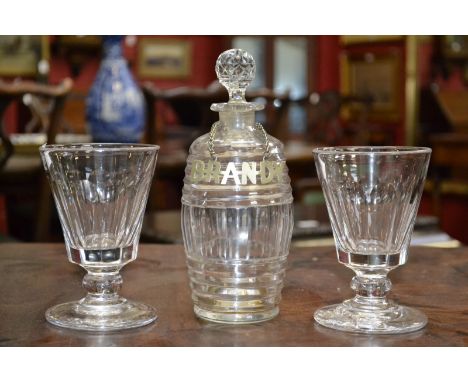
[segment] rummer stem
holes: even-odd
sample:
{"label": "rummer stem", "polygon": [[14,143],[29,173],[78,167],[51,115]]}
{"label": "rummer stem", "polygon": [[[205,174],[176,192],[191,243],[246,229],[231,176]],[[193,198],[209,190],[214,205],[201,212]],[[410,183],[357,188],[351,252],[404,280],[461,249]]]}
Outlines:
{"label": "rummer stem", "polygon": [[82,284],[88,293],[86,297],[81,300],[81,304],[96,307],[103,306],[107,306],[120,303],[121,299],[118,293],[120,291],[122,284],[122,278],[118,272],[108,273],[96,273],[90,271],[84,276]]}
{"label": "rummer stem", "polygon": [[356,293],[356,295],[352,301],[355,308],[370,309],[387,309],[391,303],[387,300],[387,296],[392,286],[391,282],[387,277],[388,271],[382,271],[378,272],[359,269],[361,270],[355,270],[356,274],[351,281],[351,287]]}

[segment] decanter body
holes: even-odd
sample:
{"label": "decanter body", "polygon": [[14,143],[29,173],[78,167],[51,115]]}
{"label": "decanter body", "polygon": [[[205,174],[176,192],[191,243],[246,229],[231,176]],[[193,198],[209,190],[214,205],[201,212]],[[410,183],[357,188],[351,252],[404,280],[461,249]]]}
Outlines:
{"label": "decanter body", "polygon": [[191,146],[187,163],[182,200],[182,228],[195,313],[199,317],[217,322],[238,323],[256,322],[270,319],[277,316],[293,225],[291,186],[281,142],[265,133],[261,125],[255,122],[255,111],[262,109],[261,105],[245,102],[244,90],[253,78],[255,67],[252,57],[242,50],[228,50],[218,58],[216,70],[221,83],[227,87],[230,97],[229,103],[212,105],[211,109],[220,113],[219,121],[213,125],[211,132],[198,138]]}

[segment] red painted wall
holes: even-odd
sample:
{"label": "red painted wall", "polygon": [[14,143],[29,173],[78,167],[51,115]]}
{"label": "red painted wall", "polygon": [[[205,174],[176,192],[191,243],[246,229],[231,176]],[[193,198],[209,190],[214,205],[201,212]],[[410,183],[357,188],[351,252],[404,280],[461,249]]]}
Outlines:
{"label": "red painted wall", "polygon": [[[395,52],[400,56],[401,60],[401,117],[399,121],[389,127],[395,130],[396,143],[403,143],[404,135],[403,131],[404,115],[404,80],[405,48],[404,40],[393,42],[376,42],[344,46],[340,45],[340,36],[323,35],[316,38],[316,60],[315,82],[317,91],[340,90],[340,55],[346,53],[360,53],[371,52],[377,54],[384,54]],[[138,57],[138,35],[134,46],[124,45],[124,53],[134,74],[137,81],[153,81],[157,87],[168,88],[183,86],[206,86],[216,79],[214,65],[217,57],[225,47],[223,36],[144,36],[149,37],[173,39],[182,39],[190,41],[192,48],[192,66],[191,75],[184,79],[152,79],[139,77],[136,69]],[[419,66],[419,79],[420,87],[428,87],[431,81],[430,74],[430,63],[432,52],[432,39],[427,40],[419,44],[418,58]],[[85,63],[78,77],[74,78],[75,82],[74,92],[86,93],[94,80],[100,61],[100,55],[95,56]],[[51,60],[50,82],[55,83],[72,74],[68,63],[63,56],[52,55]],[[448,80],[437,77],[436,81],[442,89],[459,89],[464,88],[462,74],[459,70],[455,70]],[[13,132],[19,123],[17,108],[13,107],[6,114],[6,125],[8,131]],[[51,36],[51,43],[55,37]]]}
{"label": "red painted wall", "polygon": [[420,88],[427,88],[433,83],[437,84],[440,90],[451,90],[455,91],[466,90],[466,86],[464,83],[462,70],[458,67],[452,69],[447,80],[440,75],[433,79],[431,77],[431,60],[433,52],[433,43],[431,38],[419,43],[418,50],[418,79]]}
{"label": "red painted wall", "polygon": [[[340,36],[317,36],[316,41],[316,71],[315,76],[316,90],[319,92],[330,90],[340,90],[340,54],[364,54],[368,52],[378,55],[384,55],[393,54],[399,56],[400,68],[400,88],[399,92],[400,108],[400,117],[397,122],[385,124],[387,128],[394,131],[395,144],[404,144],[404,132],[405,110],[405,81],[406,47],[404,38],[398,41],[382,42],[375,42],[347,45],[345,46],[340,44]],[[420,88],[425,88],[429,86],[434,82],[438,85],[441,90],[459,90],[466,89],[463,80],[463,72],[458,68],[454,68],[447,80],[439,76],[433,80],[431,77],[431,60],[433,52],[433,43],[430,37],[418,43],[418,83]]]}
{"label": "red painted wall", "polygon": [[[128,61],[137,82],[141,83],[147,81],[153,82],[157,86],[161,88],[172,88],[182,86],[189,86],[206,87],[216,79],[214,67],[217,58],[224,48],[223,36],[145,36],[145,38],[153,38],[182,39],[190,42],[191,48],[191,73],[187,78],[177,79],[157,79],[140,77],[137,72],[138,52],[138,44],[139,36],[135,36],[136,42],[132,47],[123,42],[123,47],[124,55]],[[85,61],[80,71],[78,76],[73,78],[74,82],[74,92],[86,94],[93,82],[100,64],[101,57],[99,52],[95,57],[91,57]],[[57,83],[67,77],[72,77],[71,67],[64,56],[59,54],[51,54],[50,63],[49,83]],[[4,119],[7,132],[10,133],[21,131],[21,127],[20,114],[28,113],[25,108],[19,109],[17,104],[13,104],[6,110]],[[50,36],[50,43],[52,44],[56,38],[55,36]]]}
{"label": "red painted wall", "polygon": [[341,50],[340,47],[339,36],[317,36],[316,42],[317,44],[317,49],[316,53],[317,61],[316,86],[317,92],[322,92],[332,90],[339,91],[340,87],[340,79],[339,58]]}
{"label": "red painted wall", "polygon": [[[136,37],[136,44],[130,47],[124,43],[124,54],[128,61],[136,80],[140,82],[146,81],[150,81],[154,82],[156,86],[163,88],[169,88],[181,86],[198,86],[203,87],[209,85],[216,77],[214,70],[215,63],[218,56],[223,51],[223,40],[222,36],[144,36],[147,37],[152,37],[172,39],[181,39],[189,41],[191,46],[191,75],[183,79],[152,79],[140,77],[136,71],[138,56],[138,41],[139,37]],[[75,84],[74,90],[84,92],[88,90],[92,83],[99,67],[100,57],[95,57],[87,62],[83,67],[78,77],[74,78]],[[63,57],[52,57],[51,61],[50,82],[54,83],[59,81],[66,77],[71,75],[70,67]]]}
{"label": "red painted wall", "polygon": [[340,56],[345,54],[350,55],[363,55],[366,53],[371,53],[377,56],[391,54],[397,56],[400,62],[401,73],[400,80],[400,86],[398,98],[400,101],[400,116],[397,121],[390,123],[386,123],[379,122],[379,124],[385,125],[385,129],[393,132],[393,138],[396,144],[404,144],[405,98],[405,89],[404,85],[405,77],[405,63],[406,59],[405,44],[404,40],[393,42],[375,42],[347,45],[345,46],[340,43],[340,36],[317,36],[316,43],[316,78],[315,82],[317,91],[322,92],[330,90],[340,91]]}
{"label": "red painted wall", "polygon": [[[169,88],[181,86],[197,86],[204,87],[208,85],[213,81],[216,80],[215,65],[217,57],[221,54],[224,48],[222,36],[166,36],[166,38],[181,39],[187,39],[191,44],[191,52],[192,56],[191,65],[191,75],[185,79],[155,79],[151,80],[153,82],[158,86],[162,88]],[[136,45],[133,54],[136,58]],[[141,80],[149,80],[145,78],[138,78]]]}

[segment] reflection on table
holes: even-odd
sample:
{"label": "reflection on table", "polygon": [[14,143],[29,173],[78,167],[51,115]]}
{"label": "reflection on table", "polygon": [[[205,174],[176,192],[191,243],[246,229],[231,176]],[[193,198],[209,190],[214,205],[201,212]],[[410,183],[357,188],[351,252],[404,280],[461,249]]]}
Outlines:
{"label": "reflection on table", "polygon": [[[292,240],[292,247],[313,247],[327,245],[335,245],[331,227],[325,204],[320,204],[308,206],[297,204],[294,207],[294,226]],[[180,210],[166,211],[150,212],[146,214],[142,230],[142,241],[162,243],[182,244],[181,219]],[[415,227],[411,242],[411,245],[419,245],[448,248],[461,246],[459,242],[440,230],[438,227],[438,221],[436,217],[432,216],[418,216],[415,223]]]}

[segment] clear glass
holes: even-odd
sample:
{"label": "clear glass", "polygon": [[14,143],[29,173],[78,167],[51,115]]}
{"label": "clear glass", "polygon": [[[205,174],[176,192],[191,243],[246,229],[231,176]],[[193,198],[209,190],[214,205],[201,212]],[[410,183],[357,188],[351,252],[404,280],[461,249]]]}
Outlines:
{"label": "clear glass", "polygon": [[146,304],[130,301],[118,295],[123,280],[118,272],[126,264],[136,259],[139,239],[146,203],[155,168],[159,147],[151,145],[125,144],[83,144],[81,145],[42,145],[40,150],[45,170],[47,174],[61,222],[69,261],[83,267],[87,272],[83,280],[83,286],[89,294],[79,301],[60,304],[47,310],[46,319],[51,323],[62,327],[85,330],[102,331],[132,328],[152,323],[156,318],[155,310]]}
{"label": "clear glass", "polygon": [[263,106],[245,101],[245,89],[252,79],[256,68],[253,59],[247,52],[237,49],[233,49],[223,53],[218,59],[216,69],[220,82],[226,86],[230,95],[229,103],[211,105],[213,110],[220,112],[220,121],[214,124],[210,133],[200,137],[192,144],[187,162],[182,201],[182,228],[195,313],[198,317],[216,322],[240,324],[269,320],[278,314],[282,288],[293,225],[291,188],[282,145],[278,140],[266,134],[261,125],[255,122],[255,112]]}
{"label": "clear glass", "polygon": [[356,296],[340,304],[324,307],[315,312],[314,317],[317,322],[327,327],[345,331],[383,334],[411,332],[423,328],[427,322],[426,315],[415,309],[399,305],[386,297],[392,285],[387,276],[388,272],[407,261],[408,249],[423,189],[431,152],[430,148],[404,147],[332,147],[315,149],[314,153],[318,175],[325,197],[337,250],[338,261],[353,270],[356,274],[351,283],[351,288],[356,292]]}

